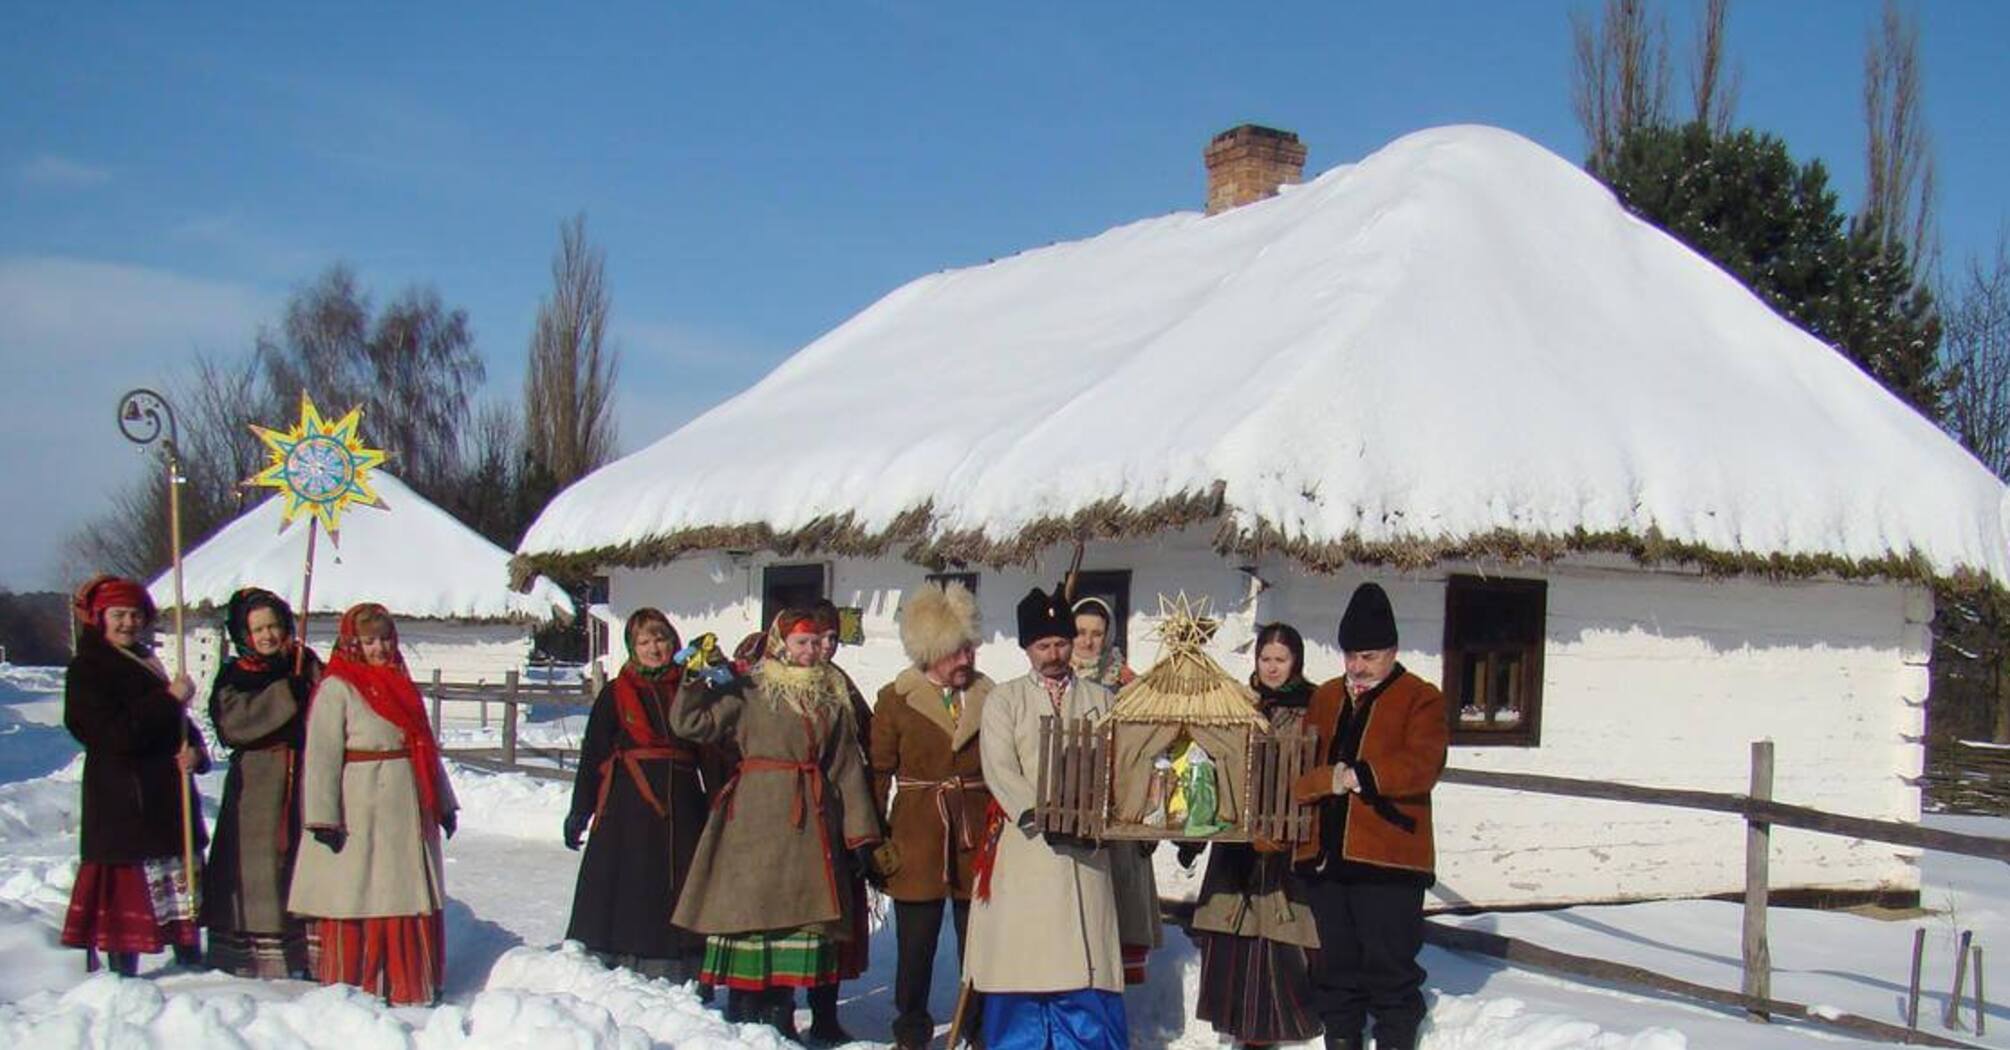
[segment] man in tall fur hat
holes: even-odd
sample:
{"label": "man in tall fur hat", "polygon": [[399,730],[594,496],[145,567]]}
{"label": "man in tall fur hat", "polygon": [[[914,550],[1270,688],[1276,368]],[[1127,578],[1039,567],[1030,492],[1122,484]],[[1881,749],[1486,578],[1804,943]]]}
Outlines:
{"label": "man in tall fur hat", "polygon": [[1080,1048],[1120,1050],[1128,1045],[1118,920],[1109,852],[1097,843],[1039,831],[1034,822],[1041,717],[1098,718],[1110,709],[1113,696],[1102,686],[1075,678],[1071,665],[1074,617],[1059,589],[1051,595],[1035,588],[1017,606],[1018,633],[1031,673],[999,685],[987,698],[981,720],[980,747],[984,777],[995,800],[995,834],[982,861],[972,910],[966,972],[976,990],[985,994],[982,1031],[989,1050]]}
{"label": "man in tall fur hat", "polygon": [[1298,801],[1319,807],[1313,835],[1298,847],[1294,858],[1304,875],[1322,953],[1313,977],[1313,1006],[1323,1019],[1328,1050],[1362,1050],[1364,1028],[1372,1015],[1376,1050],[1414,1050],[1426,1009],[1421,990],[1426,974],[1417,961],[1423,938],[1423,894],[1435,877],[1430,793],[1445,765],[1449,731],[1444,697],[1437,687],[1406,670],[1397,660],[1398,633],[1391,603],[1380,586],[1365,582],[1355,591],[1339,625],[1338,641],[1345,658],[1345,675],[1321,685],[1310,700],[1307,722],[1318,733],[1325,763],[1302,776],[1293,788]]}
{"label": "man in tall fur hat", "polygon": [[935,1023],[928,1009],[931,979],[946,905],[951,912],[960,959],[966,937],[975,863],[992,797],[985,783],[978,739],[986,698],[995,684],[973,666],[979,640],[976,599],[961,583],[926,584],[906,598],[899,613],[900,638],[911,665],[878,692],[870,744],[875,799],[884,804],[890,796],[890,839],[875,857],[886,895],[892,899],[898,951],[894,991],[894,1042],[901,1049],[929,1047]]}

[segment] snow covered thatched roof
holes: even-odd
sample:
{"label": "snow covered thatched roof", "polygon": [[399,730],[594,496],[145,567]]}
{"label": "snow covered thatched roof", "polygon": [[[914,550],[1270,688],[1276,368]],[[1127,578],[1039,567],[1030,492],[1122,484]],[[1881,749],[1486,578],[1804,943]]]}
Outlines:
{"label": "snow covered thatched roof", "polygon": [[1572,550],[1623,551],[1645,561],[1696,561],[1720,571],[2010,577],[2003,485],[1962,449],[1831,349],[1779,317],[1722,270],[1628,212],[1575,165],[1505,130],[1466,126],[1424,130],[1268,200],[1211,216],[1179,213],[908,284],[797,353],[750,389],[563,492],[525,536],[516,568],[657,563],[688,549],[735,546],[1008,563],[1057,541],[1213,522],[1223,550],[1279,549],[1318,569],[1358,560],[1419,564],[1450,556],[1546,557]]}
{"label": "snow covered thatched roof", "polygon": [[[507,553],[384,471],[376,471],[372,481],[386,508],[355,508],[343,515],[339,547],[323,535],[317,543],[311,596],[313,614],[338,613],[359,602],[376,600],[401,617],[467,620],[541,620],[572,615],[573,602],[558,585],[540,575],[523,594],[509,588]],[[190,607],[222,606],[243,586],[265,586],[297,604],[308,532],[308,517],[304,514],[280,532],[280,505],[270,500],[226,526],[184,558],[184,594]],[[173,603],[172,575],[164,574],[149,585],[154,599],[164,608]]]}

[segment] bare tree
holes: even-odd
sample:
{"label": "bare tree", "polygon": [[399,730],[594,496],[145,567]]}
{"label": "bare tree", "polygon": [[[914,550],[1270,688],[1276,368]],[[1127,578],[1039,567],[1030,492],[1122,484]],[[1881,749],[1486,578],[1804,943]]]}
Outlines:
{"label": "bare tree", "polygon": [[[184,543],[191,548],[209,537],[257,501],[239,484],[259,467],[263,457],[262,445],[248,430],[263,405],[256,363],[248,356],[235,362],[200,353],[188,369],[170,381],[165,392],[178,413],[182,486],[180,494]],[[144,471],[113,494],[110,510],[74,532],[65,542],[65,578],[80,579],[95,572],[110,571],[146,580],[162,571],[170,562],[170,540],[164,470],[159,459],[149,454]]]}
{"label": "bare tree", "polygon": [[1863,98],[1866,127],[1866,195],[1860,219],[1882,244],[1902,244],[1923,274],[1932,272],[1939,258],[1935,222],[1936,177],[1931,134],[1925,120],[1917,15],[1904,12],[1896,0],[1886,0],[1879,26],[1870,36],[1865,49]]}
{"label": "bare tree", "polygon": [[603,347],[611,303],[604,279],[604,253],[588,241],[583,213],[562,224],[560,245],[552,260],[552,293],[541,302],[530,344],[524,399],[524,438],[534,485],[553,493],[606,462],[614,452],[615,420],[612,393],[618,366],[618,353]]}
{"label": "bare tree", "polygon": [[1949,379],[1946,394],[1946,427],[1997,476],[2010,481],[2010,229],[2000,233],[1993,260],[1971,259],[1960,285],[1944,292],[1942,360]]}
{"label": "bare tree", "polygon": [[1632,128],[1666,123],[1669,82],[1668,40],[1665,19],[1649,17],[1646,0],[1606,0],[1601,19],[1577,9],[1571,16],[1575,61],[1572,89],[1573,109],[1588,142],[1587,167],[1596,172],[1610,165],[1619,143]]}
{"label": "bare tree", "polygon": [[280,329],[259,333],[257,349],[266,400],[264,415],[271,420],[290,420],[303,390],[326,412],[341,412],[359,404],[365,407],[367,439],[393,454],[387,468],[431,499],[442,500],[459,478],[463,433],[469,420],[469,398],[486,376],[464,309],[446,307],[433,289],[415,286],[406,289],[379,314],[346,265],[337,264],[291,296]]}
{"label": "bare tree", "polygon": [[1691,93],[1695,119],[1720,136],[1729,133],[1742,80],[1742,69],[1726,65],[1726,22],[1730,0],[1708,0],[1700,12],[1694,45],[1694,67],[1691,72]]}

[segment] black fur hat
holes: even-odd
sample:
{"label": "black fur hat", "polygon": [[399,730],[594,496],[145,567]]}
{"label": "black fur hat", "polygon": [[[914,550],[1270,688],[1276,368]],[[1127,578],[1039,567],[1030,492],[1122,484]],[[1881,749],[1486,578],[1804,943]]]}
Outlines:
{"label": "black fur hat", "polygon": [[1017,624],[1020,647],[1025,648],[1044,638],[1059,636],[1072,640],[1077,633],[1073,613],[1065,598],[1062,587],[1057,586],[1051,594],[1035,587],[1017,605]]}
{"label": "black fur hat", "polygon": [[1398,632],[1390,600],[1384,590],[1376,583],[1362,583],[1354,592],[1339,624],[1338,642],[1342,652],[1358,652],[1395,648],[1398,643]]}

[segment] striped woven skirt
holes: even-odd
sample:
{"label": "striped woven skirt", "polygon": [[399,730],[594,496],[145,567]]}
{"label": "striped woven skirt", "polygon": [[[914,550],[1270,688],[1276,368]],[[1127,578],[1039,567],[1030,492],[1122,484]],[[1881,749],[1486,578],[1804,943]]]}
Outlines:
{"label": "striped woven skirt", "polygon": [[700,978],[703,983],[746,991],[757,991],[775,987],[806,988],[835,983],[839,978],[839,953],[837,944],[820,933],[798,930],[709,936]]}
{"label": "striped woven skirt", "polygon": [[181,857],[169,857],[128,864],[85,862],[79,867],[59,941],[65,946],[121,953],[153,953],[170,946],[195,947],[199,942],[195,899],[186,879]]}
{"label": "striped woven skirt", "polygon": [[211,929],[207,946],[206,961],[212,968],[242,977],[280,979],[316,973],[319,923],[289,920],[285,932],[275,934]]}
{"label": "striped woven skirt", "polygon": [[1269,1044],[1300,1042],[1316,1038],[1324,1028],[1319,1018],[1308,1010],[1311,990],[1306,950],[1295,945],[1265,939],[1197,930],[1194,935],[1202,951],[1195,1016],[1210,1023],[1219,1033],[1240,1042]]}
{"label": "striped woven skirt", "polygon": [[439,1001],[444,975],[444,929],[442,912],[430,914],[356,919],[318,919],[318,955],[317,976],[322,984],[348,984],[385,998],[390,1003],[400,1005],[429,1005]]}

